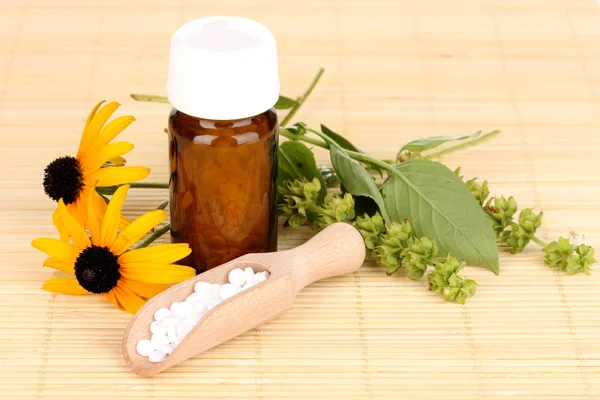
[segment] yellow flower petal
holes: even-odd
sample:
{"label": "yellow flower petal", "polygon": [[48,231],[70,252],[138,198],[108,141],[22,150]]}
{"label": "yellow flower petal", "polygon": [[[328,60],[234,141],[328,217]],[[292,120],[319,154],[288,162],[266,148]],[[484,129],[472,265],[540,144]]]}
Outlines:
{"label": "yellow flower petal", "polygon": [[128,264],[121,264],[120,271],[124,278],[141,282],[159,284],[165,284],[181,282],[195,276],[196,272],[194,268],[171,264],[161,263],[126,263]]}
{"label": "yellow flower petal", "polygon": [[121,254],[126,251],[129,247],[135,243],[141,238],[150,230],[156,226],[169,216],[162,210],[154,210],[143,215],[134,221],[119,233],[114,244],[111,248],[111,251],[115,254]]}
{"label": "yellow flower petal", "polygon": [[[69,213],[77,222],[82,227],[86,227],[86,206],[89,188],[84,186],[81,190],[76,201],[65,206]],[[70,233],[62,219],[59,216],[58,207],[53,215],[53,222],[59,232],[61,240],[69,241]]]}
{"label": "yellow flower petal", "polygon": [[68,231],[73,240],[73,244],[82,250],[90,246],[91,244],[87,233],[85,230],[68,211],[62,199],[60,199],[58,203],[58,208],[59,216],[62,222]]}
{"label": "yellow flower petal", "polygon": [[52,216],[52,220],[59,233],[61,242],[62,241],[68,241],[70,236],[69,237],[69,232],[62,221],[62,220],[59,216],[58,208],[56,208]]}
{"label": "yellow flower petal", "polygon": [[80,192],[77,200],[73,203],[66,205],[67,209],[68,209],[70,214],[74,217],[81,226],[85,226],[86,214],[86,204],[88,193],[89,188],[83,187]]}
{"label": "yellow flower petal", "polygon": [[112,102],[99,109],[92,118],[90,122],[86,127],[82,136],[82,141],[76,158],[81,162],[83,157],[85,157],[90,151],[93,145],[98,139],[99,133],[110,117],[120,105],[118,102]]}
{"label": "yellow flower petal", "polygon": [[74,275],[74,264],[69,262],[63,261],[55,257],[51,257],[47,259],[46,259],[43,264],[44,266],[54,268],[63,272],[65,272]]}
{"label": "yellow flower petal", "polygon": [[79,254],[79,250],[72,245],[66,242],[55,239],[49,238],[37,238],[30,244],[35,248],[53,257],[65,262],[69,263],[74,264]]}
{"label": "yellow flower petal", "polygon": [[109,162],[118,166],[124,166],[126,162],[125,158],[119,156],[109,160]]}
{"label": "yellow flower petal", "polygon": [[119,284],[123,283],[124,285],[136,294],[145,299],[149,299],[169,288],[169,285],[159,284],[154,284],[142,283],[124,278],[122,277],[119,282]]}
{"label": "yellow flower petal", "polygon": [[103,294],[107,300],[111,302],[114,306],[123,311],[125,311],[125,310],[117,300],[116,295],[115,297],[114,289],[107,293]]}
{"label": "yellow flower petal", "polygon": [[86,121],[85,128],[87,128],[90,124],[93,118],[103,103],[105,103],[105,100],[102,100],[96,104],[89,114],[87,119]]}
{"label": "yellow flower petal", "polygon": [[82,161],[81,165],[84,175],[95,171],[104,165],[108,161],[131,151],[134,147],[133,143],[125,142],[116,142],[103,147],[97,152],[88,154]]}
{"label": "yellow flower petal", "polygon": [[89,194],[89,198],[87,204],[87,225],[90,232],[92,243],[97,246],[99,246],[101,237],[100,232],[100,226],[101,222],[100,218],[98,214],[104,214],[107,206],[101,196],[100,196],[93,187]]}
{"label": "yellow flower petal", "polygon": [[89,292],[79,285],[77,279],[73,278],[52,278],[47,280],[44,284],[42,288],[47,291],[55,293],[70,294],[77,295],[88,294]]}
{"label": "yellow flower petal", "polygon": [[145,303],[145,301],[120,282],[116,285],[118,286],[113,289],[113,292],[117,300],[122,306],[125,310],[134,315]]}
{"label": "yellow flower petal", "polygon": [[[100,244],[100,226],[106,212],[107,205],[104,199],[98,194],[94,188],[89,188],[91,189],[88,195],[87,207],[86,224],[90,232],[91,240],[93,244],[99,246]],[[129,219],[122,215],[121,214],[119,224],[119,229],[123,229],[128,226],[131,222]]]}
{"label": "yellow flower petal", "polygon": [[125,200],[130,185],[123,185],[116,190],[111,199],[107,207],[103,220],[100,233],[100,245],[110,247],[114,244],[117,234],[118,228],[120,221],[121,210]]}
{"label": "yellow flower petal", "polygon": [[129,263],[144,263],[149,262],[170,264],[180,260],[188,256],[192,252],[187,243],[178,243],[176,244],[163,244],[151,246],[139,249],[135,249],[122,254],[119,258],[119,264],[122,265]]}
{"label": "yellow flower petal", "polygon": [[141,180],[147,177],[150,171],[148,168],[140,166],[135,166],[131,167],[108,167],[102,168],[84,178],[84,183],[89,186],[94,186],[105,187],[129,183]]}
{"label": "yellow flower petal", "polygon": [[105,126],[102,131],[90,145],[88,149],[87,153],[84,154],[84,158],[99,152],[103,148],[120,133],[132,123],[136,119],[132,116],[123,116],[114,119]]}
{"label": "yellow flower petal", "polygon": [[121,230],[128,226],[128,225],[132,223],[132,221],[123,215],[121,215],[120,220],[119,229],[121,229]]}
{"label": "yellow flower petal", "polygon": [[85,124],[85,126],[80,140],[79,151],[81,151],[83,144],[87,142],[89,139],[89,132],[88,128],[93,118],[96,114],[101,105],[105,102],[104,100],[96,104],[89,114]]}

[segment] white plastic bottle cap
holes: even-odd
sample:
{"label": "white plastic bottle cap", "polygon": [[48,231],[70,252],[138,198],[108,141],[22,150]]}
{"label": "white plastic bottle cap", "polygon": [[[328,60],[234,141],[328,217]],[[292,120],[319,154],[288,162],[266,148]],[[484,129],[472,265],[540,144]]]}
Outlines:
{"label": "white plastic bottle cap", "polygon": [[278,98],[280,89],[277,62],[276,43],[273,35],[266,27],[254,21],[237,17],[209,17],[188,22],[177,30],[171,40],[167,89],[168,98],[173,107],[186,114],[200,118],[219,120],[228,120],[245,118],[260,114],[273,107]]}

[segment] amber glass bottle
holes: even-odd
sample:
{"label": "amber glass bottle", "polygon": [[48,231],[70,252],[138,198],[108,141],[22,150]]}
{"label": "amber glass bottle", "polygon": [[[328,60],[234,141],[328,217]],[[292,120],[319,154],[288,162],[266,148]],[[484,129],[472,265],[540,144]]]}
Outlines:
{"label": "amber glass bottle", "polygon": [[276,250],[277,236],[276,183],[278,142],[278,120],[273,107],[279,96],[279,85],[275,39],[269,30],[257,22],[237,17],[209,17],[189,22],[178,29],[171,40],[167,89],[169,101],[174,107],[169,116],[171,236],[173,242],[188,242],[193,252],[183,263],[194,267],[199,273],[247,253]]}
{"label": "amber glass bottle", "polygon": [[201,272],[250,252],[276,251],[277,241],[276,179],[278,135],[276,112],[272,109],[253,117],[230,121],[199,119],[173,109],[169,117],[171,214],[171,230],[173,241],[189,243],[193,251],[186,262]]}

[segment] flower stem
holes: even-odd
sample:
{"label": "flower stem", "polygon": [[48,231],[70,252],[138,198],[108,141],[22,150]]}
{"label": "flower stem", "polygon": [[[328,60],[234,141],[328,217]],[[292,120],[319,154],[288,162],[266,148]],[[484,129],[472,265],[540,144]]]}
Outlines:
{"label": "flower stem", "polygon": [[430,153],[425,156],[426,159],[430,159],[439,157],[443,155],[467,148],[471,146],[479,144],[485,141],[490,139],[495,136],[502,132],[499,130],[494,130],[483,135],[476,139],[453,146],[434,152]]}
{"label": "flower stem", "polygon": [[169,223],[163,227],[151,234],[151,235],[138,245],[133,248],[134,250],[146,247],[156,240],[169,231],[170,231],[171,227]]}
{"label": "flower stem", "polygon": [[[397,172],[396,171],[393,166],[384,161],[368,155],[367,154],[349,150],[347,148],[342,150],[350,157],[358,161],[361,161],[369,164],[378,166],[387,171]],[[306,127],[306,130],[311,132],[317,135],[323,139],[327,143],[333,142],[333,140],[323,133],[311,128]],[[303,138],[298,140],[304,140]]]}
{"label": "flower stem", "polygon": [[287,115],[282,121],[280,125],[283,126],[287,125],[290,120],[291,120],[303,103],[308,97],[311,93],[321,77],[324,72],[324,68],[320,68],[318,72],[314,78],[312,82],[304,94],[297,99],[297,104],[291,108]]}
{"label": "flower stem", "polygon": [[289,131],[282,127],[280,130],[280,135],[292,140],[301,141],[302,141],[327,149],[329,148],[326,142],[303,135],[296,134]]}
{"label": "flower stem", "polygon": [[133,93],[129,95],[135,100],[138,101],[156,102],[161,103],[167,103],[168,105],[169,101],[166,96],[153,95],[145,94],[133,94]]}
{"label": "flower stem", "polygon": [[166,189],[170,188],[168,183],[156,182],[133,182],[129,184],[131,188],[147,188],[162,189]]}
{"label": "flower stem", "polygon": [[530,238],[533,242],[544,248],[548,246],[548,243],[538,238],[534,235],[531,235]]}
{"label": "flower stem", "polygon": [[[165,210],[166,208],[169,203],[169,201],[167,200],[160,204],[156,209],[157,210]],[[152,228],[150,232],[151,233],[153,234],[157,232],[156,228]]]}

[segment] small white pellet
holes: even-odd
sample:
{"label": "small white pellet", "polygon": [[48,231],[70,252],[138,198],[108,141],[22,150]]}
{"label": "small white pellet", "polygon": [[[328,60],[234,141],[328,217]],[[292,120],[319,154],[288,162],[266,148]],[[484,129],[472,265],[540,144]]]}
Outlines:
{"label": "small white pellet", "polygon": [[204,292],[210,292],[212,286],[210,283],[206,282],[197,282],[194,286],[194,291],[197,292],[201,293]]}
{"label": "small white pellet", "polygon": [[186,321],[182,321],[176,328],[177,332],[177,339],[181,341],[192,329],[193,327],[191,323],[189,321],[185,320]]}
{"label": "small white pellet", "polygon": [[160,308],[155,312],[154,317],[156,321],[161,321],[166,317],[171,314],[171,311],[169,309],[165,308]]}
{"label": "small white pellet", "polygon": [[233,284],[225,284],[223,285],[222,285],[219,291],[219,295],[220,299],[225,300],[229,298],[238,293],[238,291],[240,288]]}
{"label": "small white pellet", "polygon": [[201,297],[200,293],[196,292],[194,292],[188,296],[185,300],[186,303],[192,303],[195,301],[201,301]]}
{"label": "small white pellet", "polygon": [[178,310],[179,312],[181,305],[184,303],[182,302],[174,301],[169,308],[172,314],[178,315]]}
{"label": "small white pellet", "polygon": [[208,306],[208,310],[210,310],[217,306],[217,305],[221,303],[221,300],[219,299],[212,299],[207,306]]}
{"label": "small white pellet", "polygon": [[168,327],[167,334],[168,340],[171,345],[175,345],[177,337],[176,332],[176,326],[174,325]]}
{"label": "small white pellet", "polygon": [[150,326],[150,329],[151,333],[155,334],[159,334],[166,335],[167,333],[167,327],[163,322],[159,321],[153,321]]}
{"label": "small white pellet", "polygon": [[213,284],[211,287],[211,298],[214,299],[219,299],[219,292],[221,285],[217,284]]}
{"label": "small white pellet", "polygon": [[159,350],[167,354],[168,355],[169,355],[173,352],[174,348],[168,345],[163,345]]}
{"label": "small white pellet", "polygon": [[157,349],[164,345],[168,345],[169,344],[169,340],[167,336],[168,335],[158,334],[153,334],[150,341],[155,350],[156,349]]}
{"label": "small white pellet", "polygon": [[253,281],[254,277],[254,272],[252,268],[251,267],[247,267],[244,269],[244,273],[246,278],[246,284],[250,283],[250,285]]}
{"label": "small white pellet", "polygon": [[156,363],[161,362],[163,361],[166,355],[166,353],[162,351],[157,350],[153,352],[148,356],[150,362]]}
{"label": "small white pellet", "polygon": [[248,281],[250,282],[246,282],[246,284],[242,287],[242,291],[250,288],[250,287],[254,286],[254,282],[252,281]]}
{"label": "small white pellet", "polygon": [[142,356],[147,357],[154,351],[154,347],[151,342],[150,340],[145,339],[139,341],[136,347],[137,352]]}
{"label": "small white pellet", "polygon": [[200,320],[203,317],[204,313],[195,311],[193,312],[187,316],[186,320],[190,322],[193,325],[191,326],[196,326],[197,324]]}
{"label": "small white pellet", "polygon": [[196,296],[193,301],[201,301],[206,304],[210,300],[212,299],[212,288],[209,288],[208,290],[201,292],[195,292],[196,294]]}
{"label": "small white pellet", "polygon": [[183,320],[190,313],[194,311],[194,308],[192,304],[188,302],[182,302],[184,303],[180,303],[180,305],[177,309],[176,315],[179,315]]}
{"label": "small white pellet", "polygon": [[173,314],[168,316],[161,322],[168,327],[171,326],[175,326],[179,324],[182,320],[183,319],[179,316]]}
{"label": "small white pellet", "polygon": [[256,273],[254,276],[254,283],[257,284],[266,280],[267,280],[270,275],[267,271],[263,271],[263,272]]}
{"label": "small white pellet", "polygon": [[241,288],[246,282],[246,276],[243,270],[239,268],[235,268],[229,272],[228,277],[230,284],[232,284],[236,286]]}
{"label": "small white pellet", "polygon": [[207,312],[208,308],[207,307],[208,300],[207,302],[196,301],[192,303],[195,312],[198,312],[203,314]]}

